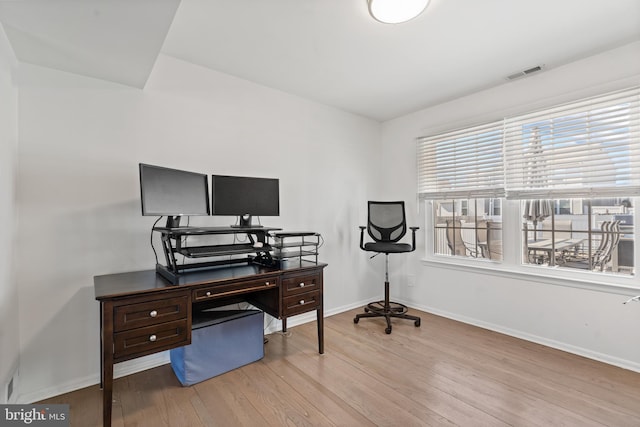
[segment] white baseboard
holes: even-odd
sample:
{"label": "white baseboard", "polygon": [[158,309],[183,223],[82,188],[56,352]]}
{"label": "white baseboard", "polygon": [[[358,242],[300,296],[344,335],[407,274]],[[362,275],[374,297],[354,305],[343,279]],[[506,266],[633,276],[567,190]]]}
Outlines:
{"label": "white baseboard", "polygon": [[431,307],[412,304],[404,302],[410,307],[433,314],[500,333],[570,353],[636,372],[640,372],[640,363],[633,361],[615,357],[588,349],[553,340],[495,324],[441,310]]}
{"label": "white baseboard", "polygon": [[344,312],[349,311],[353,309],[362,308],[372,301],[380,300],[384,297],[380,296],[379,297],[375,297],[364,300],[354,303],[335,308],[331,310],[325,312],[325,317],[332,316]]}
{"label": "white baseboard", "polygon": [[[29,404],[84,388],[99,384],[100,380],[99,373],[80,378],[53,386],[28,393],[19,394],[15,403],[24,404]],[[169,352],[163,352],[120,363],[114,366],[114,379],[126,376],[169,363]]]}

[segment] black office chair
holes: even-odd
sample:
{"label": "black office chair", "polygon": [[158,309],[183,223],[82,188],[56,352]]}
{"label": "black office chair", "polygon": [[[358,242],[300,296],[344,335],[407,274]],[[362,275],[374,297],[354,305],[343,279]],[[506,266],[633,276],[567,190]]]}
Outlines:
{"label": "black office chair", "polygon": [[[365,313],[357,314],[354,319],[354,323],[358,323],[360,318],[373,317],[385,317],[387,324],[386,333],[390,334],[392,330],[391,317],[413,320],[416,327],[420,326],[421,318],[406,314],[408,309],[405,305],[389,301],[388,254],[393,253],[400,253],[411,252],[415,250],[415,234],[419,227],[409,227],[412,231],[412,245],[397,242],[406,234],[407,229],[404,202],[400,201],[388,202],[368,201],[368,226],[360,226],[360,249],[377,253],[370,258],[385,253],[385,300],[369,303],[364,309]],[[364,243],[364,231],[366,227],[369,236],[375,241]]]}

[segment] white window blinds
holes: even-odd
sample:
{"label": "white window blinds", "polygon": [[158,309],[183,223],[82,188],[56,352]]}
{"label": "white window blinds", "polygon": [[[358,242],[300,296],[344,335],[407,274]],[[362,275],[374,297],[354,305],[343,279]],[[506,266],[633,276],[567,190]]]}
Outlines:
{"label": "white window blinds", "polygon": [[495,197],[506,196],[511,199],[600,197],[621,196],[627,197],[640,195],[640,87],[632,88],[505,119],[501,121],[431,136],[422,137],[417,139],[418,194],[424,199]]}
{"label": "white window blinds", "polygon": [[515,199],[539,198],[618,196],[640,195],[640,88],[633,88],[505,119],[504,141],[507,197]]}
{"label": "white window blinds", "polygon": [[504,197],[504,180],[502,146],[502,122],[492,123],[432,136],[417,138],[417,149],[418,191],[422,199],[490,197]]}

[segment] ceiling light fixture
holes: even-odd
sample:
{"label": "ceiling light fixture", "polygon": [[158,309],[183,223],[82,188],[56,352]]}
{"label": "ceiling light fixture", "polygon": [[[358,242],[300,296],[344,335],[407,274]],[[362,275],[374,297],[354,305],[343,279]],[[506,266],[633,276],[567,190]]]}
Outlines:
{"label": "ceiling light fixture", "polygon": [[373,18],[380,22],[392,24],[400,23],[408,21],[420,15],[426,8],[430,0],[367,0],[369,9],[369,12]]}

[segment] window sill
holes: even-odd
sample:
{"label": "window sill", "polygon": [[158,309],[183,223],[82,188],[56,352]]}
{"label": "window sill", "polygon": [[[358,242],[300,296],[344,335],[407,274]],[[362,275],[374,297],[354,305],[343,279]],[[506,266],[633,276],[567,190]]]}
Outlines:
{"label": "window sill", "polygon": [[621,276],[608,273],[593,273],[578,271],[569,271],[551,267],[542,267],[522,265],[518,267],[488,260],[479,260],[459,258],[433,256],[421,259],[422,265],[453,270],[463,271],[542,283],[616,294],[631,296],[637,295],[640,290],[640,285],[636,276]]}

